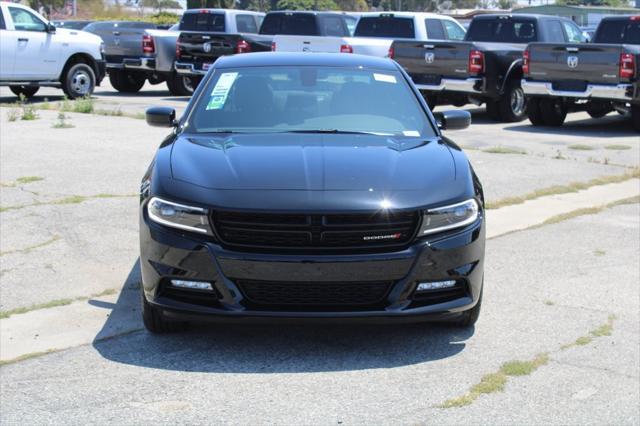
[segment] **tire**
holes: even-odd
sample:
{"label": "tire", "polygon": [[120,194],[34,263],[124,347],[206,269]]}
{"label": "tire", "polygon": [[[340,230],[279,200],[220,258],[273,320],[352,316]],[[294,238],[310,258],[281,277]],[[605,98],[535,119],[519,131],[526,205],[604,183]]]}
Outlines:
{"label": "tire", "polygon": [[586,112],[593,118],[601,118],[605,116],[612,111],[611,107],[605,104],[594,103],[590,103],[587,105]]}
{"label": "tire", "polygon": [[519,80],[512,79],[507,83],[505,91],[498,101],[498,105],[500,121],[505,122],[517,122],[522,121],[527,117],[526,108],[526,98],[520,84]]}
{"label": "tire", "polygon": [[112,86],[118,91],[124,93],[137,93],[144,86],[146,79],[144,75],[128,72],[121,70],[109,70],[109,80]]}
{"label": "tire", "polygon": [[631,108],[631,113],[630,115],[633,128],[638,132],[640,132],[640,105],[632,105]]}
{"label": "tire", "polygon": [[500,113],[498,103],[497,101],[488,100],[485,104],[487,114],[489,118],[495,121],[500,121]]}
{"label": "tire", "polygon": [[61,81],[63,91],[69,99],[75,99],[80,97],[91,96],[95,88],[96,82],[95,73],[90,65],[83,63],[77,63],[70,66],[63,75]]}
{"label": "tire", "polygon": [[166,82],[168,88],[171,94],[175,96],[191,96],[197,86],[195,80],[189,76],[175,75],[168,78]]}
{"label": "tire", "polygon": [[140,290],[143,322],[146,329],[151,333],[158,334],[170,333],[184,330],[186,328],[186,324],[182,322],[169,321],[164,318],[159,310],[151,305],[146,299],[142,287]]}
{"label": "tire", "polygon": [[561,126],[564,122],[566,118],[567,113],[567,109],[565,105],[559,100],[553,99],[544,99],[540,101],[540,109],[541,115],[545,125],[550,126]]}
{"label": "tire", "polygon": [[483,290],[482,288],[477,304],[473,308],[462,313],[457,321],[454,322],[454,325],[458,327],[467,328],[475,325],[475,324],[479,318],[482,302]]}
{"label": "tire", "polygon": [[39,86],[27,86],[21,85],[19,86],[10,86],[10,89],[12,93],[19,97],[22,95],[26,98],[30,98],[35,95],[38,91],[39,90]]}
{"label": "tire", "polygon": [[526,109],[528,118],[532,125],[537,126],[544,126],[544,121],[542,117],[540,106],[540,99],[534,99],[536,98],[527,100],[527,105]]}

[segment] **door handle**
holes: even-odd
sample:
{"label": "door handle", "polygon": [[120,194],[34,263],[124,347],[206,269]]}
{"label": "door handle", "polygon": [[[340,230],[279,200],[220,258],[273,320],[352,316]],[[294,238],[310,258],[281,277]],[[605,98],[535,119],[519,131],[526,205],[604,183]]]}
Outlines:
{"label": "door handle", "polygon": [[27,42],[30,40],[27,38],[18,38],[18,42]]}

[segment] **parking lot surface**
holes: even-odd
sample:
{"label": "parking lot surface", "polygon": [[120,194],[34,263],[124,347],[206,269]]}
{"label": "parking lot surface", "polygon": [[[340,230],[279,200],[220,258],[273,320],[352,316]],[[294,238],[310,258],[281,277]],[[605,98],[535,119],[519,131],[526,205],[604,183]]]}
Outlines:
{"label": "parking lot surface", "polygon": [[[139,117],[149,105],[165,105],[182,111],[189,99],[171,97],[163,86],[146,86],[139,95],[120,95],[105,83],[94,93],[94,114],[65,113],[73,128],[52,128],[58,120],[57,104],[62,101],[59,90],[43,89],[33,102],[41,107],[37,121],[9,121],[11,106],[0,107],[0,236],[0,311],[19,320],[19,310],[69,304],[90,304],[110,313],[93,343],[0,366],[0,420],[1,424],[84,423],[100,420],[110,423],[279,423],[290,424],[441,423],[458,424],[480,419],[492,423],[538,424],[543,423],[638,424],[640,392],[640,212],[637,198],[616,205],[585,211],[539,227],[488,240],[483,312],[475,329],[464,332],[452,327],[433,325],[385,326],[198,326],[184,334],[157,337],[139,329],[104,340],[105,330],[117,330],[120,322],[138,315],[138,184],[166,130],[148,127]],[[593,185],[636,177],[640,159],[640,140],[622,116],[613,113],[596,121],[581,113],[572,115],[562,129],[535,129],[526,122],[507,124],[489,122],[482,108],[471,108],[474,124],[469,129],[446,134],[465,149],[485,188],[488,204],[500,207],[511,197],[531,198]],[[484,376],[500,372],[502,364],[517,360],[528,362],[544,354],[546,361],[525,375],[507,375],[502,389],[493,389],[468,401],[463,399]],[[0,87],[0,103],[7,105],[16,99]],[[116,293],[115,303],[100,302],[97,295]],[[104,115],[119,110],[122,116]]]}

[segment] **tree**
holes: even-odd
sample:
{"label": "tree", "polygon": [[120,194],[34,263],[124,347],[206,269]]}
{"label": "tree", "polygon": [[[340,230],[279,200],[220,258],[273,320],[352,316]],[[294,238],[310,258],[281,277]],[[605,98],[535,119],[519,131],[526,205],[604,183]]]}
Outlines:
{"label": "tree", "polygon": [[338,8],[336,4],[333,0],[278,0],[277,4],[276,9],[281,10],[337,10]]}
{"label": "tree", "polygon": [[629,3],[623,0],[557,0],[556,3],[558,5],[585,6],[607,6],[616,7],[625,6]]}

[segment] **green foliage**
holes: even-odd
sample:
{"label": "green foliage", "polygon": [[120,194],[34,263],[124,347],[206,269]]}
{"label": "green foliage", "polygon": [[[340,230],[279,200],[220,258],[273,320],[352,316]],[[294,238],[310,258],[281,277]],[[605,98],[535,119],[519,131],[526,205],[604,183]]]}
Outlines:
{"label": "green foliage", "polygon": [[277,9],[282,10],[337,10],[338,8],[337,4],[332,0],[279,0],[277,3]]}
{"label": "green foliage", "polygon": [[623,0],[557,0],[556,3],[558,5],[583,6],[604,6],[619,7],[628,6],[627,2]]}

